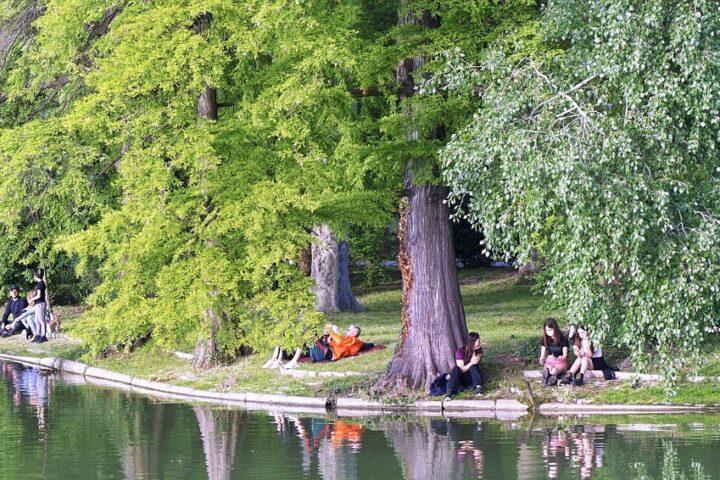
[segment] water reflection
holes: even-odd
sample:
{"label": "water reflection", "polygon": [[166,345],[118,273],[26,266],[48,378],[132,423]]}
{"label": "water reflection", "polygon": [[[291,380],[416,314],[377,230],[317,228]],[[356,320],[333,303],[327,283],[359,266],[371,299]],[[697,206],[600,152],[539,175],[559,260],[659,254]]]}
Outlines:
{"label": "water reflection", "polygon": [[560,472],[567,466],[579,471],[579,478],[584,479],[591,478],[594,468],[602,468],[603,464],[605,427],[601,425],[575,425],[568,428],[547,428],[542,443],[542,451],[548,479],[560,478]]}
{"label": "water reflection", "polygon": [[301,448],[302,456],[301,463],[304,477],[312,477],[314,465],[322,479],[333,479],[340,478],[353,479],[358,478],[357,456],[360,452],[364,427],[359,423],[342,419],[302,418],[296,415],[288,415],[278,412],[270,412],[280,438],[284,440],[296,437]]}
{"label": "water reflection", "polygon": [[604,423],[591,419],[522,419],[504,423],[496,420],[417,417],[402,418],[374,417],[353,418],[297,414],[284,411],[249,412],[245,410],[168,402],[113,389],[84,385],[84,378],[58,376],[10,363],[0,363],[0,435],[6,448],[0,450],[0,480],[20,478],[195,479],[275,478],[338,479],[374,478],[441,479],[481,478],[500,479],[574,478],[707,479],[720,470],[718,416],[613,417]]}
{"label": "water reflection", "polygon": [[45,440],[46,428],[46,414],[49,398],[49,392],[55,381],[55,377],[50,373],[32,369],[24,368],[18,364],[6,363],[2,363],[2,376],[12,386],[13,411],[18,414],[23,404],[23,398],[32,408],[36,416],[38,428],[41,440]]}

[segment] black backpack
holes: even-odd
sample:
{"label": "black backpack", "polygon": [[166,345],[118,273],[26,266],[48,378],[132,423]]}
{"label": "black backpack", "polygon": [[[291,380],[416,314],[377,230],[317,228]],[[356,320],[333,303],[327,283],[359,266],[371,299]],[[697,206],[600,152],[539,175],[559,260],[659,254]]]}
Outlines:
{"label": "black backpack", "polygon": [[449,376],[449,374],[439,374],[436,378],[430,385],[430,396],[441,396],[445,395],[447,391],[447,387]]}

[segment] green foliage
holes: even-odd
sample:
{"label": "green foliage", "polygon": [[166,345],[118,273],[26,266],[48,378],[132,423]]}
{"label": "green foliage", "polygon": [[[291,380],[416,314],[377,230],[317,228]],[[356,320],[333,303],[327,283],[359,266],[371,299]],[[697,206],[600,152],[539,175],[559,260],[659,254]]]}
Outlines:
{"label": "green foliage", "polygon": [[[659,364],[669,387],[682,367],[698,365],[705,336],[718,328],[720,248],[715,240],[720,232],[720,200],[718,151],[720,115],[720,19],[715,2],[607,0],[589,3],[559,0],[548,3],[542,22],[546,55],[529,53],[520,61],[500,48],[483,62],[482,106],[469,126],[452,141],[443,155],[446,179],[454,188],[454,199],[469,198],[469,208],[462,214],[485,232],[488,248],[517,255],[520,263],[530,258],[534,249],[540,250],[546,263],[545,292],[566,309],[568,318],[591,326],[599,339],[618,337],[631,349],[635,363],[644,366]],[[525,48],[520,40],[515,52]]]}

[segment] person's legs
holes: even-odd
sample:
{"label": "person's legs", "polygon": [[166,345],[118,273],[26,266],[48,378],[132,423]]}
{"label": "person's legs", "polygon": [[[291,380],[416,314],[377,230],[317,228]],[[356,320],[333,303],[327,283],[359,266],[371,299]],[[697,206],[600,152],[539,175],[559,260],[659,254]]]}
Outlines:
{"label": "person's legs", "polygon": [[478,365],[472,365],[468,371],[464,376],[466,381],[470,380],[468,386],[475,389],[477,394],[481,390],[483,383],[484,383],[482,373]]}
{"label": "person's legs", "polygon": [[40,327],[36,319],[38,317],[35,315],[30,315],[25,318],[26,323],[32,331],[33,335],[32,340],[37,341],[40,337]]}
{"label": "person's legs", "polygon": [[35,316],[36,321],[39,327],[40,336],[47,341],[47,325],[45,317],[46,306],[46,302],[41,302],[36,305]]}
{"label": "person's legs", "polygon": [[582,358],[576,358],[568,373],[561,381],[562,384],[569,384],[572,380],[577,372],[580,370],[582,362]]}
{"label": "person's legs", "polygon": [[580,371],[579,373],[584,375],[587,370],[591,370],[593,369],[592,360],[591,358],[586,357],[582,358],[582,359]]}
{"label": "person's legs", "polygon": [[453,394],[457,393],[459,390],[462,374],[462,372],[459,367],[455,366],[450,373],[450,377],[448,380],[446,394],[446,400],[449,400]]}

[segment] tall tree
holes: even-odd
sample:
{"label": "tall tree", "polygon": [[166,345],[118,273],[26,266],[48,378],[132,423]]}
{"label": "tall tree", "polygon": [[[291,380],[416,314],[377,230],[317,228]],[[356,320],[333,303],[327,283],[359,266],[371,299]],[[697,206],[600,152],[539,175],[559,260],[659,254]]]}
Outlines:
{"label": "tall tree", "polygon": [[[440,176],[437,154],[448,133],[466,119],[468,105],[463,98],[429,94],[417,95],[451,48],[447,42],[454,40],[474,57],[487,45],[481,40],[470,38],[469,33],[478,34],[476,30],[467,27],[467,21],[478,22],[482,38],[492,37],[527,16],[529,2],[510,2],[502,5],[428,2],[427,1],[400,1],[397,33],[399,48],[405,55],[396,66],[395,75],[399,91],[399,111],[395,115],[404,155],[404,182],[400,209],[399,254],[400,268],[403,278],[402,327],[399,345],[385,375],[379,380],[377,387],[401,391],[405,389],[427,388],[437,374],[450,370],[454,364],[453,353],[464,341],[467,331],[456,268],[449,209],[446,201],[449,191]],[[503,23],[496,23],[502,13],[510,13]]]}
{"label": "tall tree", "polygon": [[565,307],[569,320],[593,326],[595,338],[623,343],[631,348],[637,365],[660,365],[667,381],[676,378],[682,367],[699,365],[702,340],[719,327],[720,291],[717,287],[720,252],[720,189],[718,185],[718,126],[720,122],[720,14],[714,1],[606,0],[590,3],[559,0],[549,2],[542,21],[542,50],[552,55],[518,55],[508,59],[500,52],[490,57],[483,70],[492,74],[484,92],[484,106],[470,126],[450,144],[444,155],[446,177],[458,196],[469,196],[468,218],[483,229],[492,250],[514,252],[522,261],[538,251],[545,260],[547,297]]}

